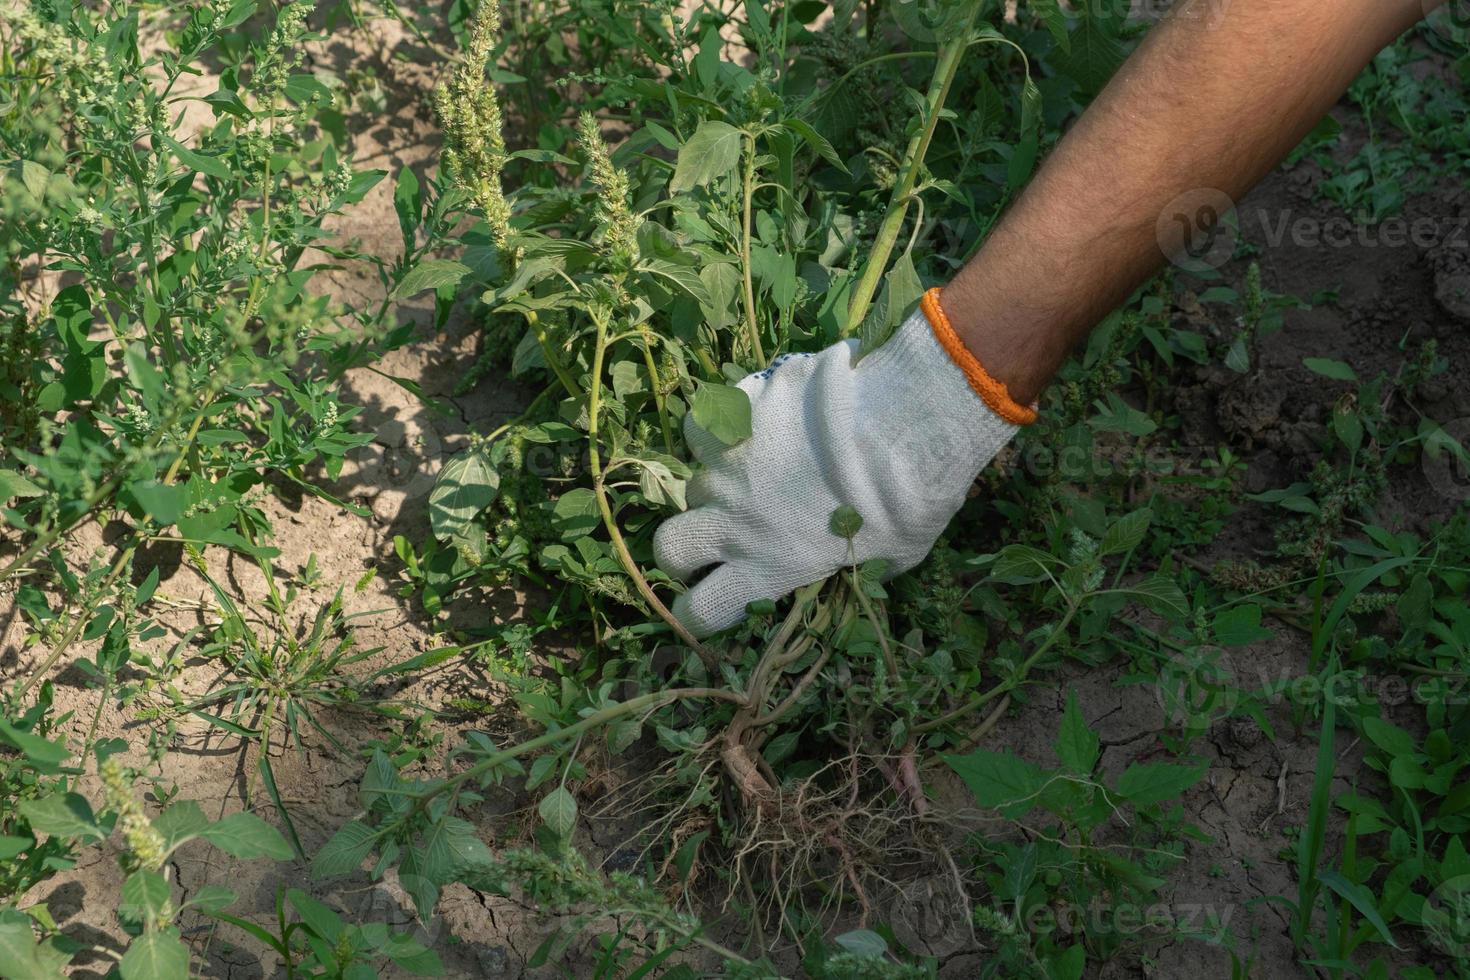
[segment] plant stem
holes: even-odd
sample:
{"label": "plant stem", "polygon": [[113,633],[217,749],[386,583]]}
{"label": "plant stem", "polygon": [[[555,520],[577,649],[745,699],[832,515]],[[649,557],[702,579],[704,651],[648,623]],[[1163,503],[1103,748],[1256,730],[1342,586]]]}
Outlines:
{"label": "plant stem", "polygon": [[660,377],[648,338],[649,332],[645,322],[641,329],[642,337],[642,351],[651,386],[656,409],[659,417],[666,452],[670,455],[674,455],[674,446],[671,426],[666,407],[666,402]]}
{"label": "plant stem", "polygon": [[538,341],[548,365],[570,396],[574,399],[580,398],[582,393],[571,378],[558,350],[554,347],[549,336],[535,311],[527,311],[525,315],[530,326]]}
{"label": "plant stem", "polygon": [[971,42],[972,24],[981,4],[975,3],[962,29],[942,45],[926,98],[924,123],[912,138],[906,150],[903,170],[893,189],[887,211],[860,279],[853,292],[842,336],[851,336],[861,324],[866,315],[902,228],[917,179],[923,168],[923,162],[961,58]]}
{"label": "plant stem", "polygon": [[752,216],[755,170],[756,146],[754,134],[747,132],[745,136],[745,160],[743,192],[742,258],[744,299],[748,336],[757,369],[765,366],[766,362],[761,340],[753,287],[752,258]]}
{"label": "plant stem", "polygon": [[1030,670],[1066,631],[1078,608],[1077,604],[1072,603],[1051,633],[1019,667],[1014,676],[975,696],[958,708],[912,727],[915,733],[923,733],[945,725],[976,710],[995,698],[1016,688],[1024,681]]}
{"label": "plant stem", "polygon": [[[13,695],[14,702],[18,703],[27,693],[57,661],[77,638],[90,620],[94,606],[84,606],[52,652],[32,670]],[[114,563],[99,587],[97,595],[104,594],[126,566],[136,547],[135,543],[125,548]]]}
{"label": "plant stem", "polygon": [[728,701],[743,706],[746,702],[744,695],[721,688],[676,688],[652,692],[603,708],[564,728],[548,732],[522,743],[499,751],[461,772],[428,789],[415,799],[414,811],[422,811],[433,798],[468,781],[488,773],[508,761],[616,720],[626,715],[655,710],[679,700],[705,698]]}
{"label": "plant stem", "polygon": [[589,459],[594,491],[605,527],[622,564],[639,593],[648,604],[700,658],[712,675],[718,675],[719,662],[717,657],[695,638],[691,632],[672,614],[653,591],[634,561],[613,515],[604,484],[598,437],[598,419],[601,397],[601,374],[606,347],[608,313],[599,310],[594,316],[596,338],[588,397],[588,427]]}

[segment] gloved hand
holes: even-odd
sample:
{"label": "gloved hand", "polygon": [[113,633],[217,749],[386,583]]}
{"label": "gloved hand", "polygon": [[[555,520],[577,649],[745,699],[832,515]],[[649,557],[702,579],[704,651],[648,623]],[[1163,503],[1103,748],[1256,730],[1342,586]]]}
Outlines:
{"label": "gloved hand", "polygon": [[[843,341],[816,354],[784,355],[739,383],[751,401],[753,436],[730,447],[686,418],[686,437],[695,458],[704,464],[688,487],[689,510],[664,521],[654,538],[655,561],[669,575],[683,579],[710,565],[718,566],[676,600],[672,612],[698,637],[739,623],[750,601],[779,598],[849,564],[883,557],[893,576],[920,563],[953,516],[979,472],[1036,412],[1013,402],[1004,385],[990,378],[959,340],[939,306],[939,289],[932,289],[916,312],[886,343],[854,365],[857,341]],[[864,520],[852,543],[830,530],[831,515],[841,504],[853,507]]]}

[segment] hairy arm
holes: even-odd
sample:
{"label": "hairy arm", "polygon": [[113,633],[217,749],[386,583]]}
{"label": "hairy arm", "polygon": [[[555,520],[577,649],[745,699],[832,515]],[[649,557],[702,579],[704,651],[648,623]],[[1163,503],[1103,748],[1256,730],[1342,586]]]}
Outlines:
{"label": "hairy arm", "polygon": [[943,305],[957,333],[981,364],[1023,404],[1034,400],[1078,340],[1156,269],[1166,257],[1156,231],[1160,214],[1183,194],[1209,189],[1237,199],[1277,164],[1329,110],[1371,58],[1436,4],[1431,0],[1184,0],[1148,37],[1069,132],[976,255],[944,290]]}

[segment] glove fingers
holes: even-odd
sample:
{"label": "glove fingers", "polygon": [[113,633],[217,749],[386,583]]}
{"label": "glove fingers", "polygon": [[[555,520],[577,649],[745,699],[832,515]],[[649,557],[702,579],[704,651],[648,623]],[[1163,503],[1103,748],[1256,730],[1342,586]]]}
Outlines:
{"label": "glove fingers", "polygon": [[697,508],[666,519],[656,531],[653,544],[655,561],[660,569],[677,579],[686,579],[700,569],[727,559],[730,523],[729,516],[713,508]]}
{"label": "glove fingers", "polygon": [[673,613],[697,637],[704,637],[734,625],[744,619],[747,604],[757,599],[776,597],[762,591],[749,577],[743,568],[733,563],[727,562],[717,568],[689,590],[677,597],[672,609]]}

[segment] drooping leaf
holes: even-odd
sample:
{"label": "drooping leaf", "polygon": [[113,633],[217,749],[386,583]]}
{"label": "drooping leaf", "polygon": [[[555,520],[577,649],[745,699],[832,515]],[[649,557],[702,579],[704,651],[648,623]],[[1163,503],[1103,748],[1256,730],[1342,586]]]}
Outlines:
{"label": "drooping leaf", "polygon": [[465,532],[474,520],[498,495],[500,475],[485,452],[478,449],[470,449],[452,458],[443,468],[429,497],[429,514],[431,527],[435,536],[441,540],[448,540]]}
{"label": "drooping leaf", "polygon": [[725,444],[734,445],[752,435],[751,407],[749,397],[743,389],[728,385],[701,383],[696,389],[691,406],[695,423]]}
{"label": "drooping leaf", "polygon": [[739,162],[744,137],[741,131],[730,124],[717,120],[705,120],[700,123],[693,136],[680,147],[673,177],[669,186],[670,193],[678,193],[702,186],[732,171]]}
{"label": "drooping leaf", "polygon": [[123,980],[188,980],[189,952],[181,941],[177,929],[167,928],[146,932],[134,939],[119,963],[118,968]]}
{"label": "drooping leaf", "polygon": [[277,860],[290,860],[295,853],[280,832],[253,813],[242,811],[230,815],[213,824],[200,835],[231,855],[242,858],[268,857]]}

